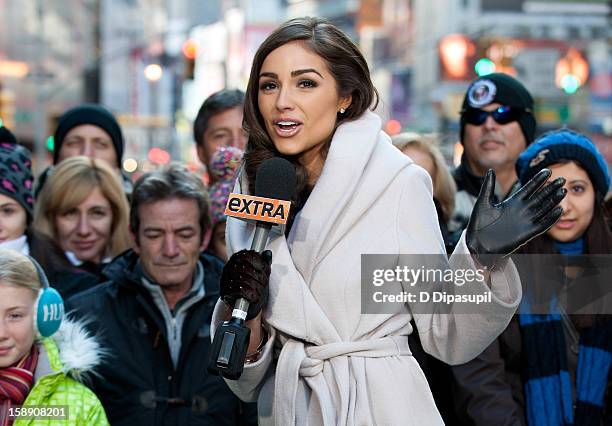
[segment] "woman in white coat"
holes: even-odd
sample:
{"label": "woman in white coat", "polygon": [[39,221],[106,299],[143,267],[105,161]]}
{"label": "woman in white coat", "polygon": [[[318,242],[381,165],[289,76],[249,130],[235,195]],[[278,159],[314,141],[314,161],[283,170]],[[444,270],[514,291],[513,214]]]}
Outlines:
{"label": "woman in white coat", "polygon": [[[488,265],[487,278],[493,301],[471,315],[434,314],[435,309],[409,302],[387,312],[368,316],[361,311],[361,254],[446,254],[432,198],[432,183],[426,172],[394,148],[381,128],[381,120],[368,109],[378,102],[365,59],[347,36],[329,22],[316,18],[302,18],[286,22],[268,37],[255,55],[245,102],[245,126],[250,135],[242,173],[235,192],[253,193],[256,169],[263,160],[279,155],[295,164],[298,180],[291,221],[285,232],[273,233],[266,247],[274,254],[270,268],[266,257],[249,250],[255,226],[230,218],[227,224],[227,241],[230,258],[221,278],[221,295],[212,322],[228,319],[235,299],[241,296],[251,302],[247,319],[251,337],[242,377],[227,384],[243,401],[258,401],[260,424],[293,425],[434,425],[443,424],[422,371],[410,353],[407,336],[413,331],[409,321],[414,317],[424,349],[447,363],[463,363],[477,355],[506,327],[521,298],[520,282],[513,264],[500,258],[552,225],[561,213],[558,203],[564,196],[562,178],[540,189],[550,174],[545,170],[513,197],[495,206],[490,201],[495,179],[490,171],[470,225],[446,267],[453,269],[473,270]],[[478,282],[481,291],[490,290],[484,281]]]}

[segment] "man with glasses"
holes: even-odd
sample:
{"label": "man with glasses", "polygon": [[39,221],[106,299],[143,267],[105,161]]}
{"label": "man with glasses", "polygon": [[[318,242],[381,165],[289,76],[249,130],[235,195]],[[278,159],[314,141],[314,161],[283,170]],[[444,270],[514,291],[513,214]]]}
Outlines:
{"label": "man with glasses", "polygon": [[449,228],[453,231],[465,229],[485,175],[489,168],[493,169],[496,175],[496,196],[500,201],[520,187],[515,171],[515,162],[519,155],[534,139],[536,123],[533,111],[533,99],[525,87],[518,81],[509,75],[501,73],[494,73],[476,79],[470,84],[463,101],[460,119],[460,135],[464,150],[460,165],[452,172],[457,185],[456,207]]}
{"label": "man with glasses", "polygon": [[[520,187],[515,170],[515,163],[519,155],[534,139],[536,123],[533,111],[533,99],[524,86],[511,76],[499,72],[478,78],[470,84],[463,102],[460,120],[460,135],[464,150],[460,166],[452,172],[458,187],[453,225],[458,225],[460,230],[466,227],[486,172],[490,167],[496,174],[496,197],[500,202]],[[514,398],[521,392],[514,392],[523,385],[511,377],[505,377],[502,363],[509,349],[504,340],[506,333],[518,332],[511,327],[473,360],[465,364],[451,367],[454,378],[451,391],[457,416],[452,423],[460,426],[497,424],[520,425],[523,417]]]}

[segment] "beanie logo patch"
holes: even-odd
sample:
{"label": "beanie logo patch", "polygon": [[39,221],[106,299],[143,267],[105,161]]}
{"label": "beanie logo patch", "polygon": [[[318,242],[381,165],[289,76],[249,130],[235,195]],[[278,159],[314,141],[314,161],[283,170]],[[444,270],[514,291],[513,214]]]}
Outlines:
{"label": "beanie logo patch", "polygon": [[468,102],[471,107],[478,108],[490,104],[493,100],[495,96],[497,91],[497,87],[491,80],[485,79],[481,79],[474,82],[468,91]]}
{"label": "beanie logo patch", "polygon": [[549,149],[544,149],[540,151],[539,151],[537,155],[530,161],[529,166],[531,168],[535,167],[543,161],[545,160],[546,156],[550,151]]}

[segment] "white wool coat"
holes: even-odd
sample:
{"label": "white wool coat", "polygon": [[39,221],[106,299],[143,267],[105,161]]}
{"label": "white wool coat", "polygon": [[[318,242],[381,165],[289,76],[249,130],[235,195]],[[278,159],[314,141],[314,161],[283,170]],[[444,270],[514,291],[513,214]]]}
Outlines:
{"label": "white wool coat", "polygon": [[[258,361],[246,365],[239,381],[226,381],[233,392],[245,401],[258,401],[260,424],[291,425],[441,425],[442,421],[423,373],[410,351],[407,336],[413,331],[409,321],[414,318],[424,350],[450,364],[464,363],[476,356],[504,330],[516,309],[521,297],[520,281],[514,265],[509,261],[504,268],[491,274],[492,303],[476,314],[463,315],[414,313],[409,304],[401,305],[403,312],[392,314],[361,314],[361,254],[444,254],[445,250],[432,197],[431,179],[426,172],[392,146],[376,115],[368,112],[358,120],[338,126],[321,175],[286,239],[280,231],[272,234],[267,247],[274,253],[269,288],[269,301],[263,316],[270,337]],[[250,247],[254,229],[252,224],[228,218],[227,239],[229,254]],[[450,260],[450,268],[475,269],[463,236]],[[221,320],[223,302],[219,301],[213,319],[213,326]],[[246,193],[244,177],[237,187]]]}

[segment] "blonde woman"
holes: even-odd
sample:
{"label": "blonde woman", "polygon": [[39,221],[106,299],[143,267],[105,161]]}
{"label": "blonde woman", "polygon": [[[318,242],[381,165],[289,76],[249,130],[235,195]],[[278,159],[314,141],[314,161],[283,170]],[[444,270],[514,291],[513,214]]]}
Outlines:
{"label": "blonde woman", "polygon": [[[129,207],[120,182],[115,172],[103,161],[81,156],[65,159],[56,167],[39,195],[34,214],[34,228],[54,239],[62,248],[67,258],[78,272],[85,271],[95,275],[102,279],[101,270],[111,258],[129,248],[130,244],[128,225]],[[66,297],[65,291],[81,290],[85,288],[75,288],[73,277],[69,276],[62,282],[54,283]]]}
{"label": "blonde woman", "polygon": [[454,209],[454,204],[456,189],[455,183],[446,164],[442,154],[437,145],[437,140],[431,136],[405,132],[392,137],[393,145],[410,158],[418,165],[425,169],[431,177],[433,186],[433,197],[438,216],[438,219],[447,250],[450,253],[456,244],[460,235],[452,235],[449,231],[447,225]]}
{"label": "blonde woman", "polygon": [[94,393],[83,384],[84,373],[91,373],[100,361],[100,348],[94,337],[88,336],[81,324],[65,319],[53,319],[54,324],[35,315],[40,303],[47,304],[51,301],[44,296],[38,296],[48,285],[42,269],[37,269],[30,258],[14,250],[0,249],[0,321],[3,325],[0,329],[0,388],[3,396],[0,400],[0,424],[18,426],[32,423],[28,415],[50,415],[45,421],[38,420],[34,424],[107,425],[108,423],[103,407]]}

